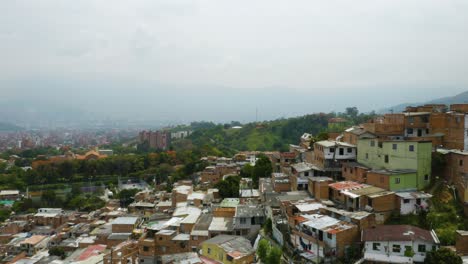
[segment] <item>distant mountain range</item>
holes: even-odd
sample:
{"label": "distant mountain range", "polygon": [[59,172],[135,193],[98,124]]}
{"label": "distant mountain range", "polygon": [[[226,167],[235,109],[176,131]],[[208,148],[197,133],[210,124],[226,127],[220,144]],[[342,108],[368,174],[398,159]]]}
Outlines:
{"label": "distant mountain range", "polygon": [[5,132],[14,131],[18,131],[23,130],[23,128],[15,125],[13,124],[0,122],[0,131]]}
{"label": "distant mountain range", "polygon": [[395,113],[404,111],[407,106],[415,106],[427,104],[444,104],[448,105],[460,103],[468,103],[468,91],[459,94],[458,95],[440,98],[425,102],[409,103],[404,103],[380,110],[379,113],[386,113],[393,112]]}

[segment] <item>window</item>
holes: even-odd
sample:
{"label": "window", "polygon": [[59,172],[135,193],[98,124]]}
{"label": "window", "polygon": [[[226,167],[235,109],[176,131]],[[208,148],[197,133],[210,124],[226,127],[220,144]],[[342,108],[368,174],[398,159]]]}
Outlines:
{"label": "window", "polygon": [[379,148],[383,148],[383,142],[378,142],[378,146]]}
{"label": "window", "polygon": [[456,117],[456,123],[460,123],[461,121],[460,117],[458,117],[460,116]]}
{"label": "window", "polygon": [[425,175],[424,176],[424,180],[427,181],[429,180],[429,175],[427,174]]}
{"label": "window", "polygon": [[345,166],[344,168],[344,172],[347,172],[347,168]]}
{"label": "window", "polygon": [[327,237],[330,241],[332,238],[332,234],[331,233],[327,233]]}
{"label": "window", "polygon": [[393,150],[397,150],[397,144],[393,144],[392,147]]}
{"label": "window", "polygon": [[370,141],[370,146],[373,147],[375,146],[375,141],[373,140]]}
{"label": "window", "polygon": [[426,252],[426,245],[420,244],[418,246],[418,252]]}
{"label": "window", "polygon": [[368,201],[368,206],[373,207],[373,200],[369,198]]}
{"label": "window", "polygon": [[392,248],[392,252],[399,253],[401,250],[401,246],[400,245],[396,245],[394,244]]}
{"label": "window", "polygon": [[414,145],[409,145],[409,150],[410,152],[414,152]]}
{"label": "window", "polygon": [[408,120],[410,123],[414,123],[414,117],[413,116],[409,116],[408,119]]}
{"label": "window", "polygon": [[307,170],[305,173],[304,171],[304,176],[309,176],[309,172]]}
{"label": "window", "polygon": [[405,199],[404,198],[403,203],[406,204],[410,203],[410,200],[409,199]]}
{"label": "window", "polygon": [[335,152],[335,148],[330,148],[330,152],[333,153]]}
{"label": "window", "polygon": [[407,134],[413,134],[414,130],[413,132],[413,128],[408,128],[407,130]]}
{"label": "window", "polygon": [[149,247],[148,246],[144,246],[143,249],[143,251],[147,252],[148,250],[149,252]]}
{"label": "window", "polygon": [[211,254],[211,248],[207,248],[207,253],[210,254]]}
{"label": "window", "polygon": [[463,166],[463,160],[461,158],[459,161],[459,166]]}
{"label": "window", "polygon": [[240,218],[240,223],[242,224],[246,224],[246,218]]}
{"label": "window", "polygon": [[347,148],[347,153],[352,153],[352,148]]}
{"label": "window", "polygon": [[193,236],[193,240],[198,240],[198,236]]}
{"label": "window", "polygon": [[429,134],[429,129],[426,129],[426,134]]}
{"label": "window", "polygon": [[400,178],[395,178],[395,184],[400,184]]}
{"label": "window", "polygon": [[377,251],[380,250],[380,243],[373,243],[373,250]]}
{"label": "window", "polygon": [[367,152],[365,156],[367,160],[369,157],[368,153]]}
{"label": "window", "polygon": [[350,171],[350,173],[353,173],[353,168],[351,168]]}
{"label": "window", "polygon": [[384,160],[385,158],[385,163],[389,163],[389,156],[387,155],[385,155]]}
{"label": "window", "polygon": [[344,155],[344,149],[343,148],[339,148],[339,155]]}

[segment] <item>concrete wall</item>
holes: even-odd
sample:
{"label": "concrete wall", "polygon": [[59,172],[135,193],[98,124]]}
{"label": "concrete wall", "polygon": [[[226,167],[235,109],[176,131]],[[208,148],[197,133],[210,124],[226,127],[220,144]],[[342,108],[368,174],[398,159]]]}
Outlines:
{"label": "concrete wall", "polygon": [[[426,253],[432,250],[433,244],[421,241],[392,241],[388,242],[384,241],[378,241],[374,242],[370,241],[366,241],[364,249],[365,253],[372,253],[385,255],[405,257],[405,246],[411,247],[415,254],[413,257],[413,261],[418,262],[424,262],[425,256],[426,258]],[[426,252],[418,252],[418,245],[426,245]],[[400,252],[393,252],[393,245],[400,245]],[[380,243],[379,250],[373,250],[373,243]]]}

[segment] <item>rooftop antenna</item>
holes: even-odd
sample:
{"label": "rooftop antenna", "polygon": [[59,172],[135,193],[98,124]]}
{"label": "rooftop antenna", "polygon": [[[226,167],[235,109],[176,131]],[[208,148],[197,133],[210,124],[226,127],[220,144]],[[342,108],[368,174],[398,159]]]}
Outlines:
{"label": "rooftop antenna", "polygon": [[258,123],[258,109],[256,106],[256,118],[255,122]]}

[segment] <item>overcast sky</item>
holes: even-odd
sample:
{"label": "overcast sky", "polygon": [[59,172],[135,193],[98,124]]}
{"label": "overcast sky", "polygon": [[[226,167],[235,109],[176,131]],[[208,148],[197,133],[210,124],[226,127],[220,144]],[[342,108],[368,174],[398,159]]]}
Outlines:
{"label": "overcast sky", "polygon": [[185,120],[251,120],[255,118],[255,107],[259,108],[260,118],[269,119],[321,111],[343,111],[346,106],[358,106],[363,112],[405,102],[419,102],[468,90],[468,0],[421,0],[299,1],[251,0],[247,1],[197,0],[139,1],[102,0],[56,1],[17,0],[0,2],[0,87],[2,94],[0,103],[13,102],[19,98],[28,102],[39,100],[96,111],[109,116],[124,116],[128,118],[141,118]]}

